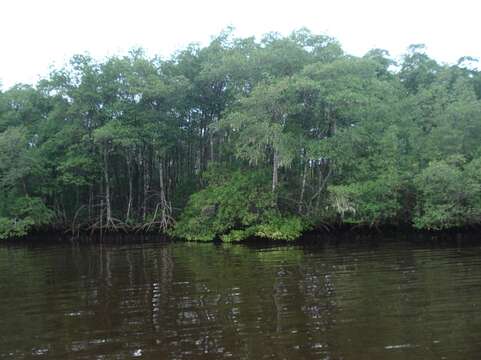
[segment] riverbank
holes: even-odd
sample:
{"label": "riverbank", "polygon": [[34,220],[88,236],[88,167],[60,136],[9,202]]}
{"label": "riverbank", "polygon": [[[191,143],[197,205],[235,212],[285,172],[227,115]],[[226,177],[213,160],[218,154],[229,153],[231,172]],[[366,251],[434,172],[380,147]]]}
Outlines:
{"label": "riverbank", "polygon": [[[327,228],[316,229],[304,232],[301,236],[293,240],[276,240],[258,237],[252,237],[232,243],[247,244],[290,244],[312,242],[319,242],[336,239],[344,241],[355,240],[372,240],[377,241],[383,238],[391,238],[395,237],[410,240],[424,240],[455,241],[460,240],[477,241],[481,242],[481,227],[477,226],[451,229],[440,231],[419,230],[409,226],[381,226],[377,227],[341,225]],[[193,242],[206,243],[206,241],[187,240],[174,237],[164,233],[129,231],[119,231],[99,232],[81,231],[73,235],[67,231],[59,229],[49,229],[45,228],[34,231],[28,235],[17,238],[3,239],[0,243],[27,243],[31,242],[46,243],[63,243],[72,242],[76,243],[105,241],[110,242],[150,242],[154,241],[177,242]],[[215,239],[209,243],[222,243],[221,239]]]}

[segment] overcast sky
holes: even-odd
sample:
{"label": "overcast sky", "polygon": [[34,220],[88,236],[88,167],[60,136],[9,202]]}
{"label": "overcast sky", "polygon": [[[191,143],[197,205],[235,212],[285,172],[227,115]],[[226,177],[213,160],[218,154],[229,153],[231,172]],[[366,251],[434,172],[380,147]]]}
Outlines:
{"label": "overcast sky", "polygon": [[425,43],[431,56],[442,62],[455,62],[462,56],[472,56],[481,58],[481,22],[480,18],[481,2],[474,0],[337,0],[333,1],[317,0],[152,0],[0,0],[0,81],[5,89],[18,82],[35,83],[42,76],[46,76],[50,65],[61,66],[74,54],[87,52],[99,59],[109,55],[126,53],[129,48],[142,46],[151,54],[157,54],[166,57],[191,42],[207,43],[211,37],[230,25],[235,27],[237,36],[259,36],[272,30],[285,35],[301,27],[308,27],[312,32],[326,34],[337,38],[349,54],[361,55],[371,48],[385,48],[394,56],[399,56],[410,43]]}

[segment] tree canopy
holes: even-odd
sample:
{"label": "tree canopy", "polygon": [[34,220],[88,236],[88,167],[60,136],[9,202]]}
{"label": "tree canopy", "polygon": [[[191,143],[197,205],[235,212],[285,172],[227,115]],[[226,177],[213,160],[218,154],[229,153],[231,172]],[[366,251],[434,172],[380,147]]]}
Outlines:
{"label": "tree canopy", "polygon": [[476,60],[466,56],[454,65],[440,64],[428,56],[423,45],[412,45],[398,62],[382,49],[373,49],[360,58],[345,53],[337,40],[302,29],[284,37],[272,32],[261,39],[235,37],[230,28],[212,39],[208,46],[190,45],[168,59],[150,58],[139,48],[124,56],[114,56],[99,62],[86,55],[75,55],[64,68],[59,68],[33,86],[19,84],[0,92],[0,238],[11,238],[44,228],[68,230],[74,234],[85,231],[158,231],[189,240],[214,240],[234,241],[252,237],[294,240],[306,230],[348,224],[365,226],[400,225],[432,230],[481,225],[481,73],[472,65]]}

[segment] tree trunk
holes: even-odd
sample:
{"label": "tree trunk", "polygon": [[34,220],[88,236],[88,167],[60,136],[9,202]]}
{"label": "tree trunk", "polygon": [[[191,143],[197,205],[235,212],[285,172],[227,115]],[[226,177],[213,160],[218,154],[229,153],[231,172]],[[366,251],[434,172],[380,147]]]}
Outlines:
{"label": "tree trunk", "polygon": [[303,205],[305,189],[307,176],[308,165],[309,161],[306,161],[304,165],[301,184],[301,189],[298,207],[298,213],[301,214],[303,209]]}
{"label": "tree trunk", "polygon": [[143,221],[145,221],[147,214],[147,209],[148,197],[150,178],[149,173],[148,162],[147,162],[145,157],[144,156],[143,163],[143,198],[142,215]]}
{"label": "tree trunk", "polygon": [[278,154],[277,150],[274,150],[273,160],[273,164],[272,183],[272,192],[275,192],[278,182],[278,173],[279,161]]}
{"label": "tree trunk", "polygon": [[111,207],[110,190],[110,181],[108,171],[108,151],[106,146],[104,149],[104,173],[105,187],[106,185],[105,191],[106,213],[106,224],[108,225],[109,223],[112,219]]}
{"label": "tree trunk", "polygon": [[129,188],[128,201],[126,217],[126,221],[128,222],[130,218],[133,200],[133,186],[132,165],[132,159],[130,155],[127,155],[126,162],[127,160],[127,168],[128,178]]}
{"label": "tree trunk", "polygon": [[[324,165],[321,163],[319,167],[319,175],[318,186],[318,190],[315,196],[317,196],[316,203],[316,207],[318,210],[320,203],[321,194],[324,189],[331,174],[332,169],[328,161],[327,163],[323,163],[326,165]],[[322,170],[323,166],[325,169],[325,176]]]}
{"label": "tree trunk", "polygon": [[141,215],[142,203],[142,190],[143,186],[141,176],[143,169],[142,151],[140,148],[137,155],[137,173],[136,171],[137,179],[136,200],[137,215]]}
{"label": "tree trunk", "polygon": [[337,129],[337,125],[336,120],[334,116],[332,116],[330,107],[328,105],[325,110],[325,111],[327,122],[329,125],[329,136],[334,136],[336,133]]}
{"label": "tree trunk", "polygon": [[322,163],[319,167],[319,171],[318,186],[318,195],[316,201],[316,209],[319,209],[321,194],[323,184],[323,180]]}
{"label": "tree trunk", "polygon": [[[104,206],[104,198],[106,197],[101,197],[99,213],[99,220],[100,236],[102,237],[103,228],[103,224]],[[103,194],[104,188],[104,183],[102,180],[100,183],[100,194]]]}
{"label": "tree trunk", "polygon": [[213,162],[214,160],[214,146],[213,131],[211,130],[209,130],[209,134],[210,152],[210,161]]}
{"label": "tree trunk", "polygon": [[89,191],[88,216],[88,220],[89,222],[92,221],[93,212],[93,208],[94,190],[94,186],[92,183],[89,187]]}
{"label": "tree trunk", "polygon": [[159,178],[160,196],[160,201],[163,206],[166,202],[165,190],[164,181],[163,176],[164,178],[163,169],[163,163],[161,158],[159,158]]}
{"label": "tree trunk", "polygon": [[22,185],[25,196],[26,197],[28,198],[29,196],[28,189],[27,191],[27,186],[25,178],[22,178]]}

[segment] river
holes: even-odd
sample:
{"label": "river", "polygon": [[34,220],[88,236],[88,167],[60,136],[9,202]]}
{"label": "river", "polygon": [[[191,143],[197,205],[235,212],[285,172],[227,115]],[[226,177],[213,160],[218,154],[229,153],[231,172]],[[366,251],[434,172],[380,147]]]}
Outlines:
{"label": "river", "polygon": [[55,359],[314,359],[384,360],[389,359],[481,359],[481,244],[452,241],[412,241],[387,239],[342,241],[320,240],[288,245],[224,245],[151,241],[114,242],[73,244],[26,243],[0,246],[0,359],[42,358]]}

